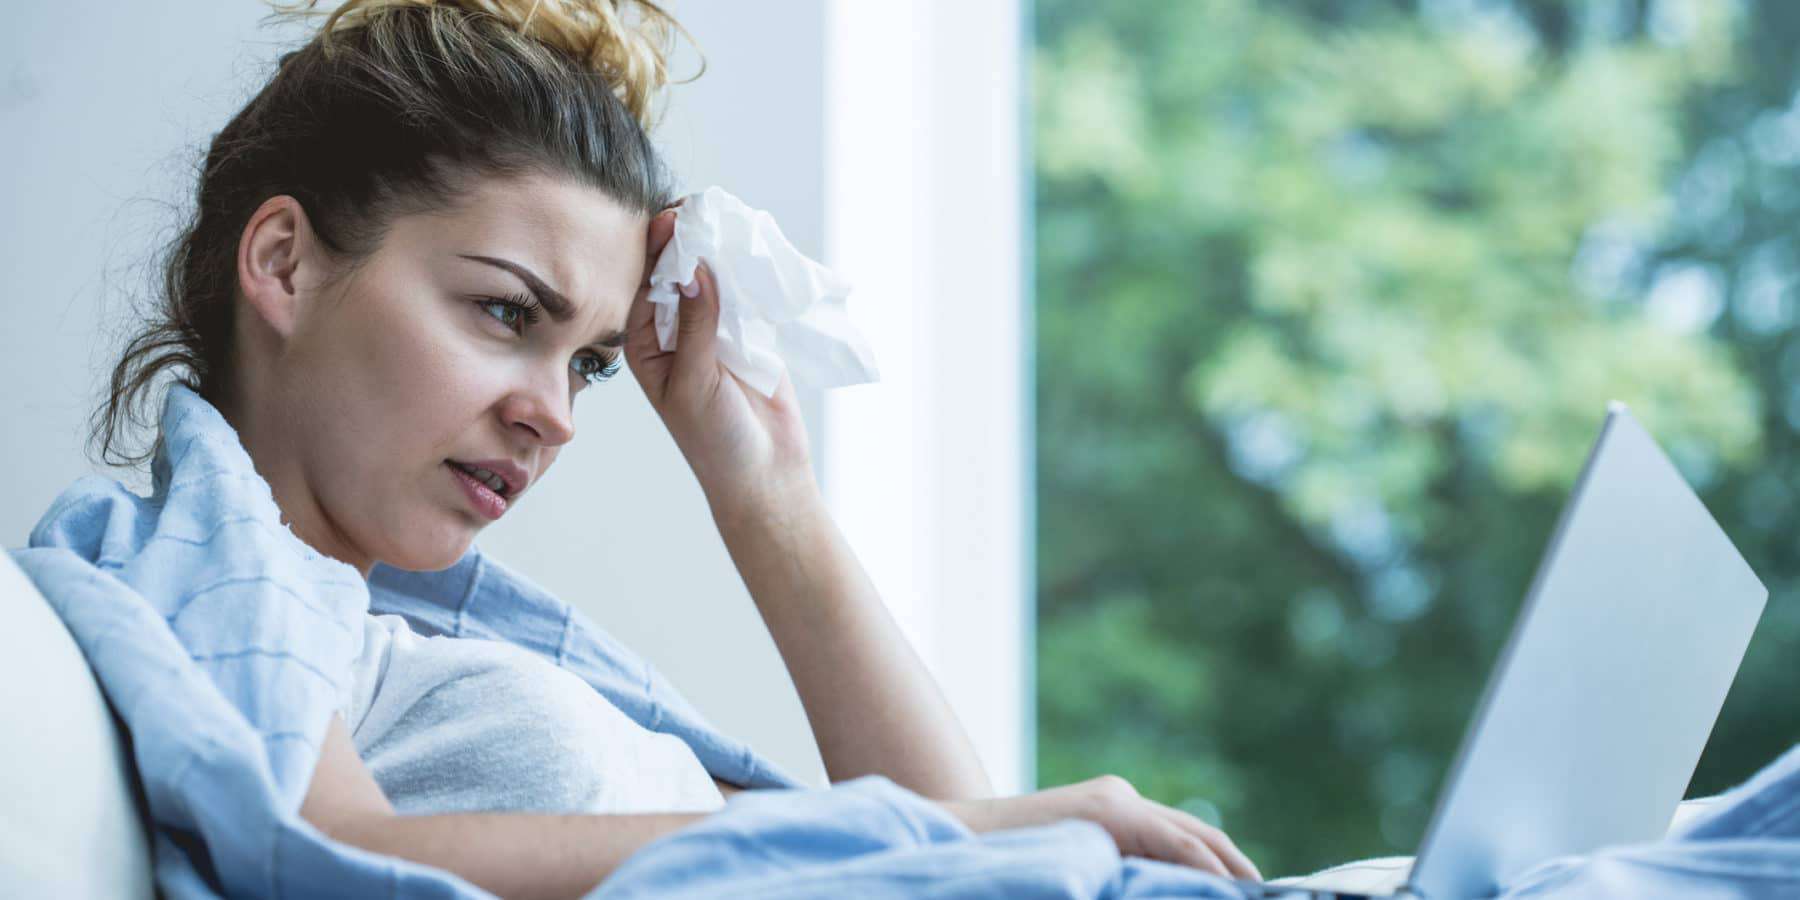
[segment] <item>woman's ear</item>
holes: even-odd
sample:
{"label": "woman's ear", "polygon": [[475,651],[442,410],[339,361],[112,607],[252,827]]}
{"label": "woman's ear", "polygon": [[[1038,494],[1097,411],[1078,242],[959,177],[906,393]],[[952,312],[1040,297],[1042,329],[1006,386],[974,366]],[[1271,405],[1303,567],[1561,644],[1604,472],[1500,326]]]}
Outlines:
{"label": "woman's ear", "polygon": [[[279,195],[265,200],[251,216],[244,229],[237,255],[237,273],[240,290],[250,309],[273,331],[285,339],[291,335],[303,310],[302,297],[295,276],[303,261],[312,262],[313,235],[303,209],[293,196]],[[317,273],[311,273],[308,282],[318,282]]]}

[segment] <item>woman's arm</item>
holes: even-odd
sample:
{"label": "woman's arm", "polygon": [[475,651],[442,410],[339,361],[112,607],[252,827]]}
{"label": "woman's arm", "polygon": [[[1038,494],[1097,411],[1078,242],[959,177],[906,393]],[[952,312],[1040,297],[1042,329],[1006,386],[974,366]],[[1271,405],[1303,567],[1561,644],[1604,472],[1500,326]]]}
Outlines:
{"label": "woman's arm", "polygon": [[773,395],[764,395],[744,384],[719,361],[717,349],[720,311],[717,284],[703,262],[678,303],[675,349],[662,349],[647,277],[674,230],[674,209],[652,218],[647,238],[646,275],[629,313],[625,354],[630,368],[688,462],[707,497],[715,521],[795,683],[832,780],[877,773],[926,796],[942,800],[986,797],[993,792],[972,745],[929,675],[885,609],[879,596],[829,515],[811,471],[806,431],[792,383],[784,373]]}
{"label": "woman's arm", "polygon": [[[593,889],[643,846],[703,818],[698,812],[609,815],[502,813],[398,815],[359,756],[341,716],[334,714],[299,814],[332,839],[384,855],[400,857],[449,871],[495,894],[511,898],[578,897]],[[1189,815],[1143,799],[1124,780],[1109,777],[1020,797],[939,802],[976,832],[1047,823],[1073,817],[1090,819],[1106,828],[1122,852],[1199,867],[1220,874],[1257,877],[1255,870],[1224,834]]]}
{"label": "woman's arm", "polygon": [[943,800],[987,798],[994,792],[969,738],[933,680],[889,614],[878,593],[828,511],[821,493],[809,473],[791,486],[710,496],[715,522],[794,681],[831,780],[838,781],[876,772],[926,797]]}
{"label": "woman's arm", "polygon": [[705,817],[697,812],[605,815],[496,812],[374,816],[353,820],[329,835],[335,839],[376,853],[403,858],[449,871],[494,894],[513,900],[524,898],[577,898],[591,891],[640,847]]}

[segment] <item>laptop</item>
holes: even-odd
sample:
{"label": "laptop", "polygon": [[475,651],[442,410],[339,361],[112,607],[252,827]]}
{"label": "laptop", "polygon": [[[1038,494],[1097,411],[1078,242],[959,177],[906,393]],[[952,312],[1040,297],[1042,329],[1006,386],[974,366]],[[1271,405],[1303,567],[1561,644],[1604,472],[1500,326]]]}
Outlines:
{"label": "laptop", "polygon": [[1553,858],[1613,845],[1654,841],[1667,834],[1767,599],[1768,592],[1660,448],[1621,403],[1610,403],[1603,425],[1560,518],[1439,794],[1426,834],[1410,866],[1402,858],[1376,861],[1359,873],[1338,870],[1246,888],[1248,897],[1364,897],[1408,895],[1431,900],[1491,896],[1518,874]]}

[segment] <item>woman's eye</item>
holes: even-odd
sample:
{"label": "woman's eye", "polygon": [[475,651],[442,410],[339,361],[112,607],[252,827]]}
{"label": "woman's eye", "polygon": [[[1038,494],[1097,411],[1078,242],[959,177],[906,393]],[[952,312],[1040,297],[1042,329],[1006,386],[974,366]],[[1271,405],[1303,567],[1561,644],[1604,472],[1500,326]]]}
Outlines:
{"label": "woman's eye", "polygon": [[[501,298],[487,298],[476,300],[477,305],[515,333],[522,335],[525,328],[537,322],[539,315],[535,301],[528,296]],[[584,353],[571,359],[571,370],[587,384],[597,384],[605,381],[616,375],[622,365],[622,355],[608,356],[596,353]]]}
{"label": "woman's eye", "polygon": [[526,295],[518,295],[509,297],[489,297],[476,300],[477,305],[491,313],[495,319],[517,334],[522,334],[525,328],[536,323],[540,319],[535,299]]}
{"label": "woman's eye", "polygon": [[575,357],[570,364],[577,375],[585,379],[588,383],[597,384],[605,381],[616,375],[619,369],[619,359],[615,357],[610,359],[596,355],[589,354]]}
{"label": "woman's eye", "polygon": [[499,313],[492,316],[508,327],[516,329],[517,322],[520,312],[518,306],[502,301],[485,301],[479,304],[484,309],[492,312],[498,308]]}

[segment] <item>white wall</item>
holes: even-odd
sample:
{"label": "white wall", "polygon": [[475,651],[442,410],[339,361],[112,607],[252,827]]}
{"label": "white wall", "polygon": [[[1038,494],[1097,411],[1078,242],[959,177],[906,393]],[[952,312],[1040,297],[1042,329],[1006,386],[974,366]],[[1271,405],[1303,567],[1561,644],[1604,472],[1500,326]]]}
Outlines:
{"label": "white wall", "polygon": [[185,163],[174,151],[222,123],[237,108],[245,67],[265,49],[244,44],[254,32],[255,6],[236,3],[131,5],[76,0],[59,4],[21,4],[8,10],[9,28],[0,29],[0,202],[0,284],[5,285],[5,315],[0,327],[0,467],[15,474],[0,489],[0,543],[19,544],[53,495],[88,468],[80,452],[84,417],[109,354],[100,333],[103,297],[116,305],[132,265],[147,259],[158,228],[167,220],[155,203],[179,195]]}
{"label": "white wall", "polygon": [[[802,397],[825,489],[849,539],[971,732],[1000,789],[1031,785],[1028,649],[1027,383],[1018,130],[1020,18],[1016,2],[868,4],[859,0],[785,0],[777,5],[685,0],[672,8],[706,53],[709,69],[698,81],[673,88],[658,139],[688,190],[717,183],[773,214],[797,249],[841,269],[857,286],[849,307],[877,347],[883,383]],[[85,421],[118,344],[107,333],[130,324],[119,299],[156,274],[146,266],[192,186],[191,172],[208,139],[266,77],[288,34],[257,25],[263,6],[244,0],[178,0],[149,4],[73,0],[18,6],[0,37],[0,198],[0,275],[8,293],[0,352],[0,545],[18,545],[54,495],[89,467],[81,452]],[[824,777],[800,704],[677,450],[629,377],[582,398],[582,432],[528,503],[482,534],[481,545],[583,609],[664,670],[715,722],[816,784]],[[612,522],[594,533],[593,498],[605,492]],[[697,68],[685,43],[674,67],[679,79]]]}

